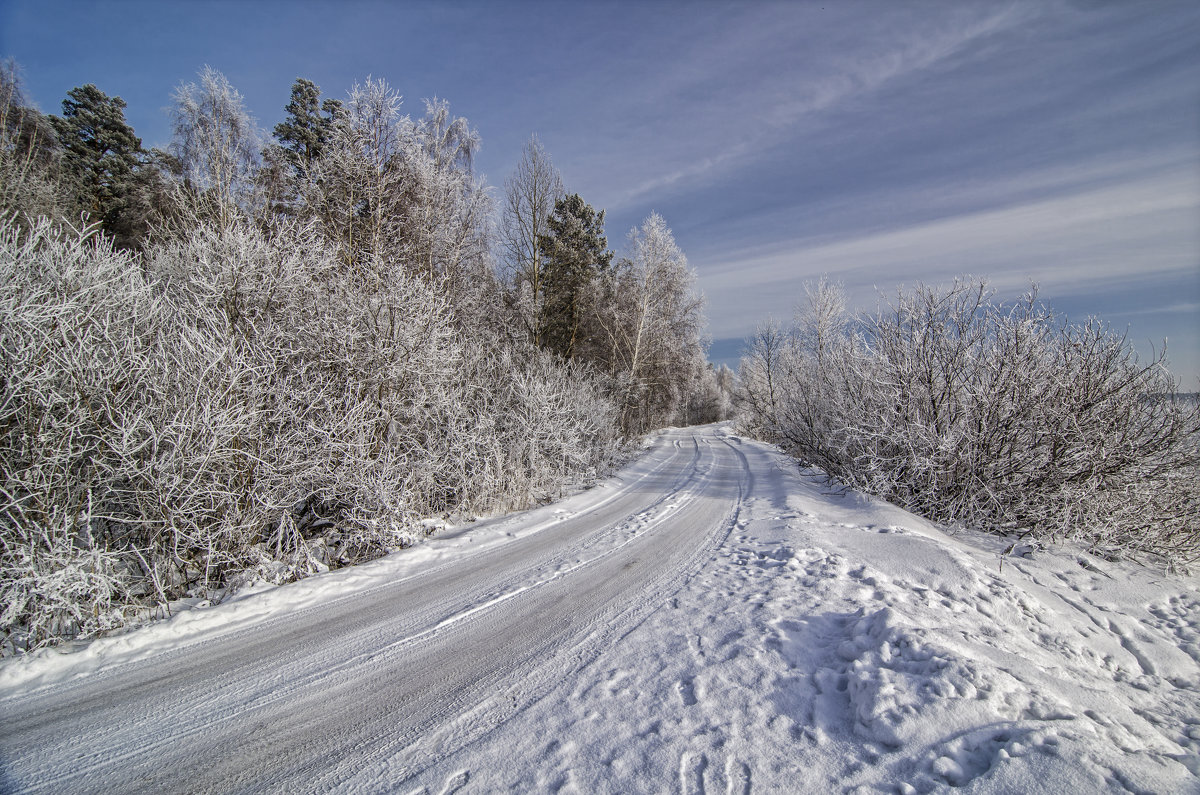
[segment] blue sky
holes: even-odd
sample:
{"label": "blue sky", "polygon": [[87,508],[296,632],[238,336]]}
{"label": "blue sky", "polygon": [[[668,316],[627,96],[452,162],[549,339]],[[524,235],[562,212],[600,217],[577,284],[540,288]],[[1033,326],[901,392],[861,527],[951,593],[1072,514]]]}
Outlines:
{"label": "blue sky", "polygon": [[619,249],[627,231],[654,210],[666,217],[706,292],[714,359],[728,357],[767,316],[788,319],[806,281],[825,274],[844,283],[855,306],[868,307],[901,284],[949,282],[957,274],[985,275],[1006,298],[1038,281],[1042,297],[1074,319],[1098,314],[1145,352],[1167,337],[1172,368],[1187,390],[1200,388],[1200,8],[1196,2],[753,2],[442,2],[87,2],[0,0],[0,55],[17,58],[30,96],[45,112],[56,112],[68,89],[89,81],[129,102],[127,117],[147,146],[168,144],[170,92],[208,63],[229,77],[265,130],[280,120],[295,77],[309,77],[333,97],[369,75],[384,78],[405,96],[407,112],[418,115],[423,97],[440,96],[478,128],[484,141],[477,168],[501,186],[532,132],[540,137],[572,190],[608,213],[609,244]]}

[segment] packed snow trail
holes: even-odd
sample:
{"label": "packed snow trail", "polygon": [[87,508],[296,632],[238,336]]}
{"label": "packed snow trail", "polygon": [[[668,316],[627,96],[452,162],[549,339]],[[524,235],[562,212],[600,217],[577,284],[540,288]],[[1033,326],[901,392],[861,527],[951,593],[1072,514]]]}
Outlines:
{"label": "packed snow trail", "polygon": [[614,482],[557,505],[470,531],[517,536],[475,551],[462,543],[453,562],[245,628],[4,703],[0,736],[6,788],[24,791],[291,791],[332,788],[384,758],[391,774],[399,781],[533,702],[661,604],[710,558],[735,520],[745,472],[743,462],[728,445],[709,434],[673,432]]}
{"label": "packed snow trail", "polygon": [[776,451],[717,426],[664,432],[618,478],[555,505],[454,531],[402,554],[201,610],[67,654],[46,653],[0,665],[0,791],[347,792],[890,792],[1195,792],[1200,782],[1200,580],[1143,567],[1099,561],[1072,547],[1003,551],[1010,541],[963,532],[952,535],[891,505],[835,490]]}

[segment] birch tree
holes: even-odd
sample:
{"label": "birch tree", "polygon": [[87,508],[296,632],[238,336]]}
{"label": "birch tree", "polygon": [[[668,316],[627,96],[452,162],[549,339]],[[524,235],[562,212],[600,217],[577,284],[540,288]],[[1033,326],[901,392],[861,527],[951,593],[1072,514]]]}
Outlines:
{"label": "birch tree", "polygon": [[257,169],[260,135],[244,104],[244,99],[220,72],[206,65],[199,75],[199,82],[180,85],[174,93],[173,123],[174,139],[172,150],[181,163],[188,186],[213,206],[216,217],[226,224],[241,211],[248,210],[254,194],[254,176]]}
{"label": "birch tree", "polygon": [[628,254],[616,267],[606,301],[599,314],[611,349],[610,367],[622,384],[623,425],[627,432],[639,432],[672,418],[681,419],[690,389],[705,367],[702,339],[704,299],[695,288],[695,277],[663,218],[654,212],[629,235]]}
{"label": "birch tree", "polygon": [[425,115],[413,126],[413,138],[404,155],[405,189],[400,209],[396,216],[395,236],[404,242],[404,257],[414,271],[430,279],[443,279],[456,304],[471,303],[467,296],[491,273],[486,265],[488,222],[492,204],[483,182],[473,174],[473,161],[480,144],[479,134],[465,118],[452,116],[448,102],[435,98],[425,101]]}
{"label": "birch tree", "polygon": [[538,138],[533,135],[523,148],[522,156],[515,171],[505,182],[500,237],[505,262],[509,304],[513,307],[523,329],[534,345],[541,347],[543,333],[544,279],[544,253],[538,241],[549,232],[548,221],[556,203],[564,194],[561,177]]}

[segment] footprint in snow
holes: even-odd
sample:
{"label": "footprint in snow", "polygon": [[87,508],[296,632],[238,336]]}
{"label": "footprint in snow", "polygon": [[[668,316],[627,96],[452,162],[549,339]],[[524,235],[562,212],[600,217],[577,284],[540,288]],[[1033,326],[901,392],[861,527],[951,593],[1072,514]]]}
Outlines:
{"label": "footprint in snow", "polygon": [[[706,792],[705,775],[708,765],[708,759],[704,753],[685,752],[681,758],[680,769],[680,788],[683,795],[702,795]],[[726,795],[749,795],[751,788],[750,768],[743,762],[730,756],[726,762],[724,773]],[[720,778],[720,772],[715,776]]]}
{"label": "footprint in snow", "polygon": [[746,763],[730,758],[726,764],[727,795],[750,795],[750,770]]}
{"label": "footprint in snow", "polygon": [[687,707],[694,706],[697,702],[694,685],[692,679],[688,678],[677,682],[676,686],[676,690],[684,706]]}
{"label": "footprint in snow", "polygon": [[688,753],[682,755],[680,766],[681,792],[685,795],[702,795],[705,791],[703,776],[707,763],[707,759],[704,754]]}
{"label": "footprint in snow", "polygon": [[[443,788],[439,791],[439,795],[453,795],[464,787],[467,783],[469,779],[469,771],[462,770],[447,777],[443,783]],[[428,787],[422,787],[407,794],[409,795],[428,795],[429,791]]]}
{"label": "footprint in snow", "polygon": [[469,771],[463,770],[451,775],[445,780],[440,795],[452,795],[462,789],[467,783],[469,779]]}

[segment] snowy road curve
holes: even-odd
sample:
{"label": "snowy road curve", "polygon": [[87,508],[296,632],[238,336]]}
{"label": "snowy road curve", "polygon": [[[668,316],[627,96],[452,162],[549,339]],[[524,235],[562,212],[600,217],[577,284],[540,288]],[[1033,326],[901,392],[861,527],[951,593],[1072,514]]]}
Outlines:
{"label": "snowy road curve", "polygon": [[443,795],[480,792],[754,794],[765,792],[827,793],[1200,792],[1200,577],[1097,558],[1070,544],[1014,550],[1011,539],[941,528],[894,506],[831,485],[770,446],[738,437],[725,425],[657,433],[643,454],[614,478],[552,506],[443,532],[403,553],[276,588],[265,588],[64,654],[51,652],[0,662],[0,792],[333,792]]}
{"label": "snowy road curve", "polygon": [[659,607],[709,559],[732,527],[749,477],[741,454],[712,432],[672,431],[615,480],[559,504],[471,530],[513,536],[504,543],[472,548],[462,543],[454,561],[211,638],[5,702],[0,736],[5,792],[173,792],[314,791],[337,789],[365,769],[387,763],[386,781],[401,782],[522,710]]}

